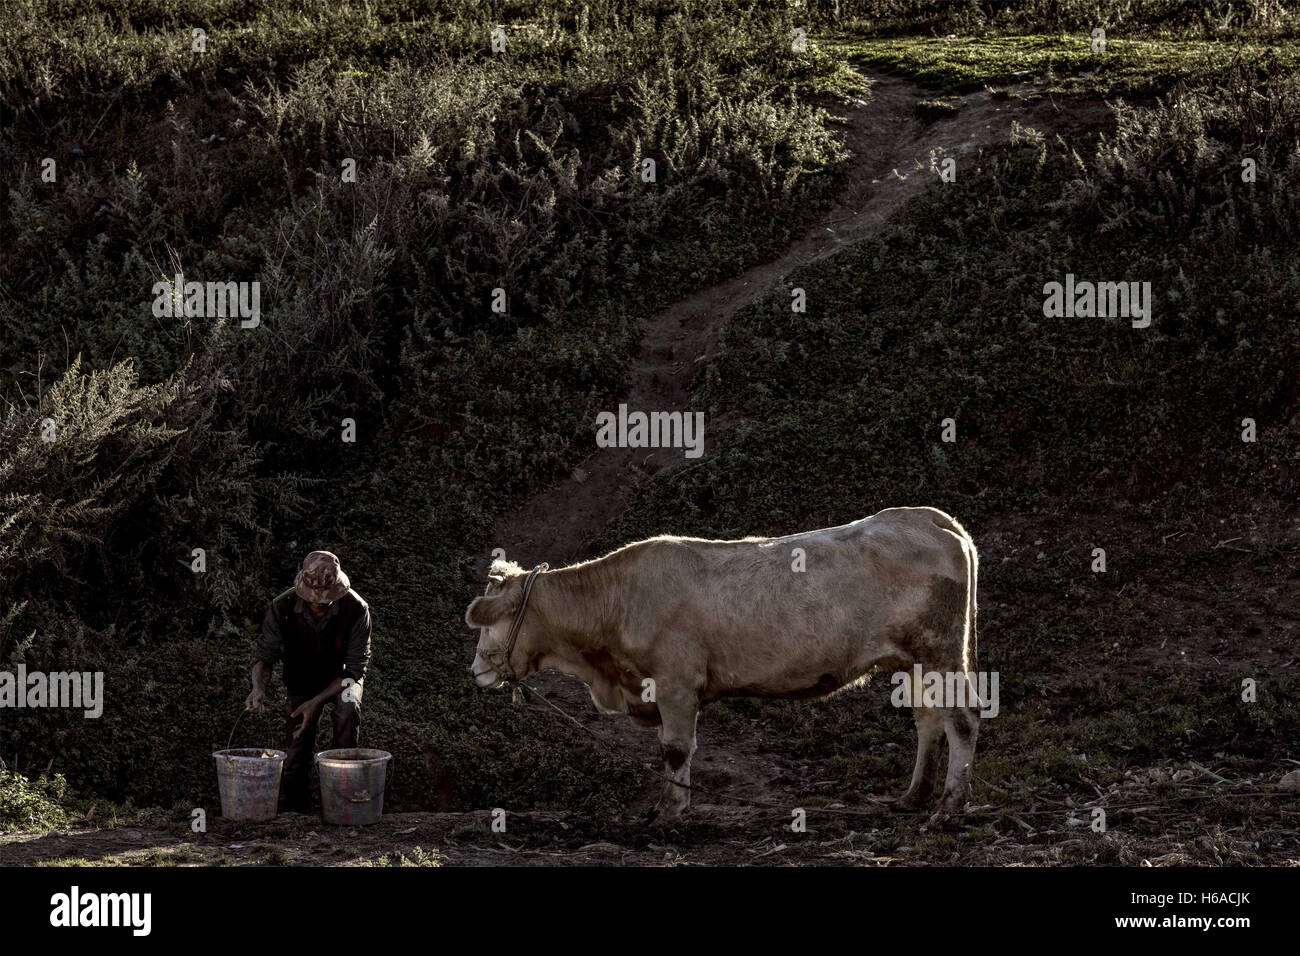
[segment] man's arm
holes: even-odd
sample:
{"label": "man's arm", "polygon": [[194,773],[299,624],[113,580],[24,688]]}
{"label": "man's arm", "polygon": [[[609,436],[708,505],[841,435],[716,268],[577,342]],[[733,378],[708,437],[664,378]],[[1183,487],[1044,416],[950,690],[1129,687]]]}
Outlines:
{"label": "man's arm", "polygon": [[372,621],[369,606],[363,608],[350,630],[343,669],[343,677],[349,677],[358,684],[364,681],[371,658],[371,642]]}
{"label": "man's arm", "polygon": [[246,709],[261,712],[274,663],[282,656],[283,641],[273,602],[268,605],[263,622],[256,653],[256,658],[251,670],[252,689],[246,701]]}
{"label": "man's arm", "polygon": [[263,708],[267,687],[271,674],[271,668],[263,661],[257,659],[252,666],[251,673],[252,689],[246,701],[246,709],[259,713]]}
{"label": "man's arm", "polygon": [[311,723],[315,713],[322,707],[324,703],[342,691],[344,678],[340,675],[333,680],[325,689],[315,696],[303,702],[291,713],[291,717],[303,717],[302,721],[294,731],[292,738],[296,741]]}

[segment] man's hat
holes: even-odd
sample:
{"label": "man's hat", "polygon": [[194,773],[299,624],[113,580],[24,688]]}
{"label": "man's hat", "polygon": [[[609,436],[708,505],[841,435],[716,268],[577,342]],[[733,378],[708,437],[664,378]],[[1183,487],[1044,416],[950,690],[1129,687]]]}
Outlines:
{"label": "man's hat", "polygon": [[329,604],[343,596],[350,589],[350,580],[342,570],[337,555],[327,551],[313,551],[307,555],[295,579],[294,588],[299,597],[308,602],[320,604]]}

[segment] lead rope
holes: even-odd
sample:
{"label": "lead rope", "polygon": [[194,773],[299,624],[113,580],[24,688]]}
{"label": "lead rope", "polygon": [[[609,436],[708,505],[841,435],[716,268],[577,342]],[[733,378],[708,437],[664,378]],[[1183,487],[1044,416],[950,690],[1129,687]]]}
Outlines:
{"label": "lead rope", "polygon": [[[621,751],[614,745],[582,724],[532,687],[520,681],[507,681],[517,690],[521,688],[532,694],[554,712],[617,756],[647,772],[688,791],[705,794],[720,799],[734,801],[762,808],[780,810],[788,814],[792,809],[789,805],[757,800],[719,792],[702,786],[686,784],[673,779],[649,764],[641,762]],[[877,816],[886,811],[883,807],[871,810],[850,808],[806,807],[805,810],[850,816]],[[873,802],[888,805],[891,801],[879,798],[867,798]]]}

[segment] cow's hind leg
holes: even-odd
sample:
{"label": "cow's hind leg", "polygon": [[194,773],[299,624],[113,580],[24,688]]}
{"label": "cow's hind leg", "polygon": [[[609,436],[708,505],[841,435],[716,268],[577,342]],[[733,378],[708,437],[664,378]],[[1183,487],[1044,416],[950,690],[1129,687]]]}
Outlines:
{"label": "cow's hind leg", "polygon": [[910,786],[905,795],[899,799],[895,805],[899,810],[912,811],[923,806],[932,796],[936,784],[940,754],[940,741],[944,727],[942,719],[935,708],[918,705],[913,710],[918,739],[916,760]]}
{"label": "cow's hind leg", "polygon": [[940,805],[943,812],[958,813],[969,802],[971,794],[971,778],[980,718],[978,709],[967,707],[955,707],[942,710],[942,724],[948,740],[948,767],[944,793]]}

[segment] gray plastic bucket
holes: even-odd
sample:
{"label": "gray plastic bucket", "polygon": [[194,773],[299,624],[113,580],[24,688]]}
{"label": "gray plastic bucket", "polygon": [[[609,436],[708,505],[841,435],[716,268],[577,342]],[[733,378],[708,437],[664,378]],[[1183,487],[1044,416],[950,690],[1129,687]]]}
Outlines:
{"label": "gray plastic bucket", "polygon": [[286,756],[284,751],[265,748],[238,748],[214,752],[222,815],[224,819],[250,821],[265,821],[276,817],[283,762]]}
{"label": "gray plastic bucket", "polygon": [[327,823],[337,825],[364,825],[377,823],[382,816],[383,796],[386,785],[388,765],[392,758],[391,754],[382,750],[362,748],[345,748],[324,751],[317,754],[315,759],[319,771],[323,820]]}

